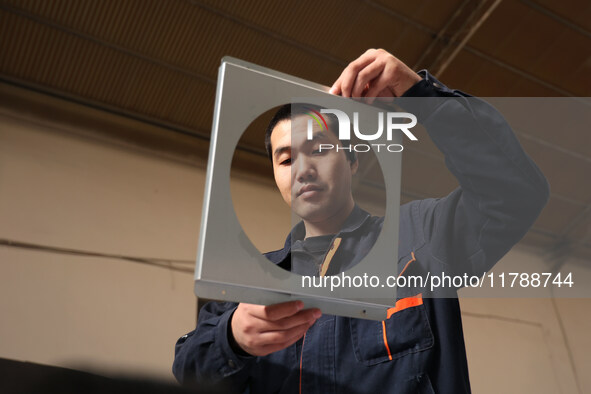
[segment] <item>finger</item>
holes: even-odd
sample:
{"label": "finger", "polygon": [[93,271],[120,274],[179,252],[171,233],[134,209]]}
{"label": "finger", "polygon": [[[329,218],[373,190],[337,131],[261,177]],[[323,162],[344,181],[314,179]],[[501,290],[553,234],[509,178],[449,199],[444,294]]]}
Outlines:
{"label": "finger", "polygon": [[372,86],[377,79],[382,73],[384,69],[384,64],[379,61],[374,61],[368,65],[358,72],[351,94],[351,97],[361,97],[364,89],[369,85],[369,90],[371,92]]}
{"label": "finger", "polygon": [[368,99],[368,103],[370,104],[374,103],[375,97],[388,97],[393,95],[390,89],[388,89],[388,79],[386,73],[382,72],[375,80],[370,83],[370,88],[367,92],[365,97],[369,98]]}
{"label": "finger", "polygon": [[260,344],[264,346],[282,343],[291,339],[295,336],[302,335],[313,323],[306,323],[293,327],[289,330],[264,332],[259,334],[259,338]]}
{"label": "finger", "polygon": [[306,332],[307,331],[304,331],[297,336],[287,341],[278,344],[266,346],[263,351],[266,354],[264,355],[268,354],[282,350],[292,345],[302,338]]}
{"label": "finger", "polygon": [[333,84],[329,92],[337,95],[342,93],[342,86],[344,78],[348,78],[355,77],[358,70],[364,67],[373,61],[377,55],[377,51],[374,49],[368,49],[365,53],[355,60],[350,63],[342,72],[337,80]]}
{"label": "finger", "polygon": [[376,59],[379,54],[379,51],[375,49],[369,49],[356,59],[349,64],[347,68],[355,69],[359,70],[365,67]]}
{"label": "finger", "polygon": [[303,303],[300,301],[292,301],[283,303],[270,305],[259,308],[253,309],[251,314],[256,317],[260,319],[274,321],[287,317],[291,316],[297,313],[303,309]]}
{"label": "finger", "polygon": [[396,97],[394,94],[394,93],[390,87],[388,87],[384,89],[375,97],[386,98],[392,98]]}
{"label": "finger", "polygon": [[333,84],[329,90],[329,93],[336,95],[342,94],[341,93],[341,89],[340,76]]}
{"label": "finger", "polygon": [[339,76],[340,81],[341,95],[344,97],[350,97],[357,77],[358,73],[368,65],[374,61],[376,57],[376,52],[371,50],[365,53],[357,59],[349,64],[343,71],[340,77]]}
{"label": "finger", "polygon": [[312,324],[322,315],[320,310],[316,308],[301,311],[293,316],[288,317],[275,321],[265,321],[265,325],[260,327],[260,332],[281,331],[286,331],[303,324]]}
{"label": "finger", "polygon": [[260,336],[261,344],[260,349],[267,354],[283,349],[299,340],[307,331],[310,328],[311,324],[303,324],[288,331],[264,333]]}

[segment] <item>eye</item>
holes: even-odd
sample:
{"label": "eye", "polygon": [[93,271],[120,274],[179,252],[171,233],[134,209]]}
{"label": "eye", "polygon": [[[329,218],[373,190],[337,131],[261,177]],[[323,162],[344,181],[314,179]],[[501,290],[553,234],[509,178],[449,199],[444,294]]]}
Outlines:
{"label": "eye", "polygon": [[280,162],[280,165],[287,165],[291,164],[291,158],[287,158],[289,159],[286,159]]}

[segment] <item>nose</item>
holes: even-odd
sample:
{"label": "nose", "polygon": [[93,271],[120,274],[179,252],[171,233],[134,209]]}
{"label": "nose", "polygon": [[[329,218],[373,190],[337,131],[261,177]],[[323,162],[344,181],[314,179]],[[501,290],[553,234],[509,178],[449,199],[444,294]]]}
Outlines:
{"label": "nose", "polygon": [[317,173],[314,161],[310,158],[306,157],[306,155],[298,155],[301,156],[297,158],[295,165],[296,166],[292,165],[292,170],[294,171],[292,174],[293,179],[300,183],[304,183],[312,181],[317,177]]}

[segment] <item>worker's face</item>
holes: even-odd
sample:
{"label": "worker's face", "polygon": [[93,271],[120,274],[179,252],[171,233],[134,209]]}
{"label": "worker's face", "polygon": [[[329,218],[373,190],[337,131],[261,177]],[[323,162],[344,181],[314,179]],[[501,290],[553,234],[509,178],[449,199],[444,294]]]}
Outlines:
{"label": "worker's face", "polygon": [[319,149],[321,144],[341,145],[336,136],[331,131],[323,130],[314,122],[313,137],[312,141],[307,139],[307,116],[297,116],[292,120],[285,120],[278,123],[271,135],[271,145],[274,174],[275,180],[283,198],[295,213],[304,220],[311,222],[321,222],[339,215],[348,215],[354,203],[351,192],[351,182],[352,176],[356,171],[358,165],[357,161],[351,165],[342,149],[338,152],[334,149]]}

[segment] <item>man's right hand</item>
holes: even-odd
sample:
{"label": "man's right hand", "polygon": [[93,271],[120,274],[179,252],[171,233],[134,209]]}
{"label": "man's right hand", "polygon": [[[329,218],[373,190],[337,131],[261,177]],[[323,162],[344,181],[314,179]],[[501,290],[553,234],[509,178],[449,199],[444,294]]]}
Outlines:
{"label": "man's right hand", "polygon": [[254,356],[264,356],[283,349],[298,341],[321,315],[321,311],[315,308],[303,310],[303,304],[300,300],[265,306],[240,303],[232,316],[231,325],[232,334],[237,344],[246,352]]}

